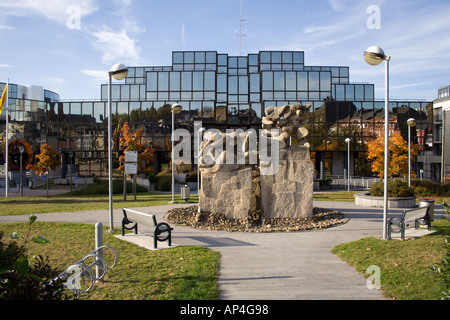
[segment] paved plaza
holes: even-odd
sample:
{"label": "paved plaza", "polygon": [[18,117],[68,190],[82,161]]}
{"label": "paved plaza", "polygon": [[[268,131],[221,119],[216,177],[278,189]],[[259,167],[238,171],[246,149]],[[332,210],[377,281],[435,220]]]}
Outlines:
{"label": "paved plaza", "polygon": [[[221,252],[221,261],[218,281],[220,290],[219,300],[306,300],[310,299],[347,300],[379,300],[384,298],[378,290],[368,288],[365,278],[330,251],[336,245],[370,236],[381,237],[383,208],[358,207],[351,202],[314,201],[316,207],[329,208],[341,211],[348,220],[347,223],[327,229],[295,232],[257,233],[215,231],[199,230],[181,226],[174,226],[172,242],[173,246],[203,246]],[[94,223],[101,222],[108,227],[109,224],[109,210],[95,210],[91,211],[48,213],[38,214],[38,221]],[[174,204],[162,206],[135,208],[140,211],[156,214],[158,221],[162,221],[166,212],[171,208],[188,206],[193,204]],[[152,249],[152,238],[140,234],[125,236],[127,240]],[[0,222],[15,221],[27,221],[28,215],[19,216],[0,216]],[[115,209],[113,217],[114,227],[120,230],[122,215],[121,209]],[[389,209],[389,215],[399,215],[403,209]],[[439,204],[435,206],[435,216],[439,218],[442,208]],[[139,229],[141,233],[151,232],[151,228],[141,225]],[[160,243],[158,248],[164,248],[165,243]]]}

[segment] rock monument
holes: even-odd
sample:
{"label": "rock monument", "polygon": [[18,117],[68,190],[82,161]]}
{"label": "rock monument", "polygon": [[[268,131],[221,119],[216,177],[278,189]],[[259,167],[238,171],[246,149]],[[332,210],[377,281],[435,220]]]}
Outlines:
{"label": "rock monument", "polygon": [[[258,136],[255,130],[249,130],[245,132],[241,130],[223,133],[218,130],[208,130],[202,142],[201,153],[199,164],[201,175],[201,188],[199,192],[199,211],[207,213],[223,214],[228,219],[251,219],[257,222],[261,217],[272,218],[311,218],[313,213],[313,164],[310,159],[309,145],[305,138],[308,134],[308,130],[304,126],[308,121],[307,116],[311,106],[298,104],[279,107],[270,107],[265,110],[265,115],[262,119],[262,128]],[[296,138],[298,144],[291,145],[292,136]]]}

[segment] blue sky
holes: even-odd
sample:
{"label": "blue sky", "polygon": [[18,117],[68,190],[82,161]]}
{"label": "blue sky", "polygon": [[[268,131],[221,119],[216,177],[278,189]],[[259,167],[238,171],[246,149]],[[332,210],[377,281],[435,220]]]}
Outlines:
{"label": "blue sky", "polygon": [[[0,81],[43,86],[60,94],[62,99],[100,99],[100,83],[106,83],[108,70],[116,63],[134,66],[171,65],[171,52],[179,50],[212,50],[239,56],[240,48],[239,36],[240,0],[178,0],[156,1],[130,0],[0,0]],[[242,40],[242,51],[244,55],[264,50],[305,50],[305,65],[335,65],[350,66],[350,82],[375,83],[376,98],[384,99],[384,66],[373,67],[364,62],[363,51],[370,46],[377,45],[384,49],[385,53],[392,56],[390,64],[390,99],[436,99],[438,87],[450,84],[450,2],[446,0],[356,0],[276,0],[242,0],[245,36]],[[374,5],[379,11],[370,10]]]}

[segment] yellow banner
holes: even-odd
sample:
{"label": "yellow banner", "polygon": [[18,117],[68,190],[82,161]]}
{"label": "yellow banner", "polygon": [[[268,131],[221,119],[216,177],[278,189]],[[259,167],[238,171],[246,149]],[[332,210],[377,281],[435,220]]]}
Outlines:
{"label": "yellow banner", "polygon": [[6,84],[2,95],[0,101],[0,115],[3,110],[3,106],[6,100],[7,96],[7,89],[8,85]]}

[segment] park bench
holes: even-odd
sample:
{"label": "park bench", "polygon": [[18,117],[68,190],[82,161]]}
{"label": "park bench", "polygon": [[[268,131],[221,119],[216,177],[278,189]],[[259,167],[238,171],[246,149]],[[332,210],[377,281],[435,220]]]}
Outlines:
{"label": "park bench", "polygon": [[404,211],[401,217],[394,217],[389,219],[387,229],[387,237],[390,241],[392,232],[397,233],[401,233],[401,237],[404,241],[405,237],[405,230],[408,228],[413,228],[418,229],[419,225],[427,225],[429,231],[431,229],[430,206],[407,210]]}
{"label": "park bench", "polygon": [[134,210],[126,208],[122,208],[123,212],[122,229],[121,227],[122,236],[126,235],[125,234],[125,230],[133,230],[136,235],[138,232],[138,224],[142,224],[144,225],[153,227],[153,246],[156,250],[158,241],[162,242],[164,241],[168,241],[168,245],[171,246],[171,233],[173,229],[167,223],[163,222],[158,223],[155,215],[141,212]]}

